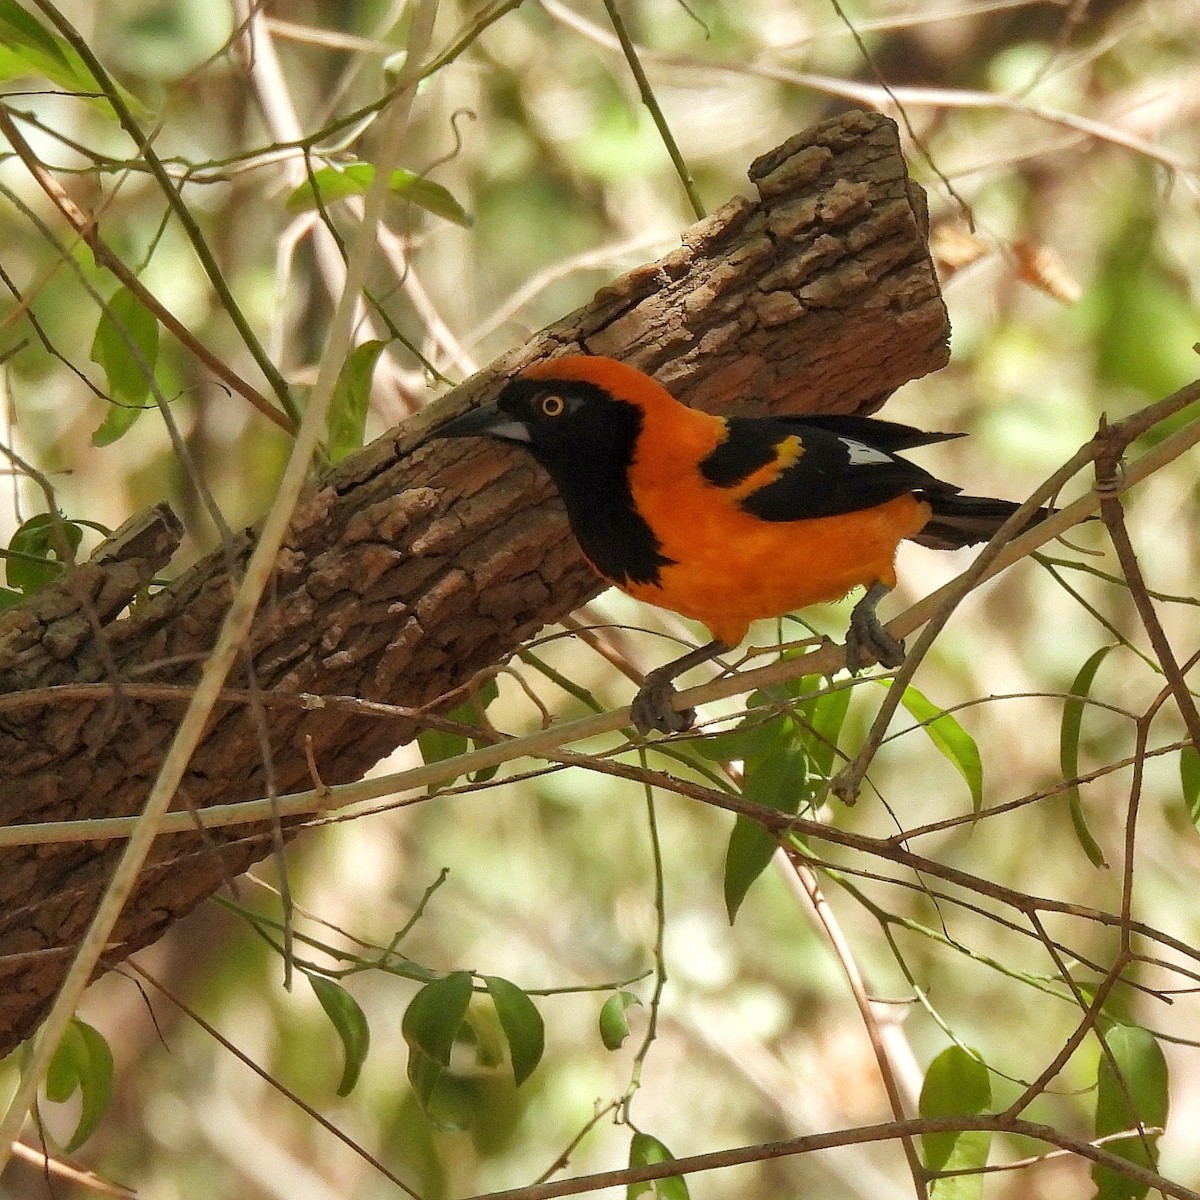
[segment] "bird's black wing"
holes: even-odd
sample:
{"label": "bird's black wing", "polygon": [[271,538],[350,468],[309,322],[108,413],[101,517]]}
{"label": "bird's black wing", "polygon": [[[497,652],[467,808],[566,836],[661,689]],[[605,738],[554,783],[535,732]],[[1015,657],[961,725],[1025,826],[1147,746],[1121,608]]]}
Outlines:
{"label": "bird's black wing", "polygon": [[963,432],[930,432],[899,423],[865,416],[839,414],[807,415],[800,417],[777,417],[781,424],[798,426],[802,434],[804,427],[815,427],[834,434],[852,438],[885,451],[893,452],[965,437]]}
{"label": "bird's black wing", "polygon": [[890,447],[936,441],[952,435],[933,435],[905,426],[854,417],[820,417],[816,419],[730,418],[728,437],[701,464],[701,473],[713,484],[737,491],[753,480],[753,485],[738,500],[743,510],[766,521],[789,521],[838,515],[873,507],[906,493],[950,495],[960,490],[896,455]]}

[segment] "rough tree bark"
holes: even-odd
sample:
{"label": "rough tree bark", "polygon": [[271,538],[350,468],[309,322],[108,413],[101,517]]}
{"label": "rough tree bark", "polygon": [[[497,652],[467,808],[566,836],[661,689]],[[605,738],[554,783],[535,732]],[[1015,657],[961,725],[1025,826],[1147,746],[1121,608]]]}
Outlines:
{"label": "rough tree bark", "polygon": [[[264,795],[270,770],[277,793],[311,786],[305,738],[325,783],[347,782],[416,732],[411,723],[280,702],[288,693],[350,695],[417,707],[443,695],[594,594],[597,582],[579,556],[548,482],[525,456],[483,444],[423,441],[430,426],[494,393],[501,378],[534,359],[567,350],[614,354],[656,375],[684,401],[714,411],[871,411],[899,385],[945,364],[948,323],[926,248],[923,192],[907,179],[894,124],[879,115],[853,112],[812,129],[755,162],[749,175],[759,197],[736,199],[686,232],[680,249],[601,290],[593,301],[353,457],[313,488],[296,515],[234,687],[254,687],[273,695],[258,715],[240,699],[223,704],[186,777],[186,802],[199,806]],[[249,530],[149,598],[128,605],[176,548],[177,526],[168,511],[158,510],[131,523],[93,559],[0,621],[0,825],[127,814],[138,812],[171,737],[183,703],[134,699],[121,685],[193,682],[221,622],[236,573],[254,543]],[[120,848],[110,843],[9,847],[0,852],[0,1056],[33,1031],[59,981]],[[158,937],[174,920],[271,850],[271,830],[256,827],[221,836],[162,837],[120,924],[106,968]],[[101,698],[66,698],[44,689],[86,682],[111,685]]]}

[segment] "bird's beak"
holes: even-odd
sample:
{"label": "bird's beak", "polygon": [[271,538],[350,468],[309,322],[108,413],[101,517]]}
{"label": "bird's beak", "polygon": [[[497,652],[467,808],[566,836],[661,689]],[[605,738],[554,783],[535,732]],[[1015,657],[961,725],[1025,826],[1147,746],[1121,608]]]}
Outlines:
{"label": "bird's beak", "polygon": [[516,420],[492,403],[476,408],[444,425],[430,435],[434,438],[467,437],[472,436],[489,437],[507,441],[526,443],[530,442],[530,434],[526,425]]}

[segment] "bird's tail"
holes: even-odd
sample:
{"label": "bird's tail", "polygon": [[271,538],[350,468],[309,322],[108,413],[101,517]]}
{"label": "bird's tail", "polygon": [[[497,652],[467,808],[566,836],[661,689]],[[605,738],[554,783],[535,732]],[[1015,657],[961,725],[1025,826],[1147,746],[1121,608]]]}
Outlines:
{"label": "bird's tail", "polygon": [[[909,539],[919,544],[939,550],[953,550],[989,540],[1007,519],[1018,509],[1019,505],[1011,501],[939,491],[922,493],[921,496],[933,509],[931,518],[923,528]],[[1022,532],[1045,519],[1054,510],[1042,507],[1032,514],[1018,532]]]}

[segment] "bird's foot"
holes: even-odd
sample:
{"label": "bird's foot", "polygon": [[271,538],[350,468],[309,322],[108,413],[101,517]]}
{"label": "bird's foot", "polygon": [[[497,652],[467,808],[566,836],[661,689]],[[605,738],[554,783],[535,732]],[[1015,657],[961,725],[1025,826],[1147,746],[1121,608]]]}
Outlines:
{"label": "bird's foot", "polygon": [[672,676],[664,671],[652,671],[647,675],[631,706],[631,720],[638,732],[644,735],[653,730],[667,734],[684,732],[694,725],[696,714],[695,708],[676,709],[671,702],[677,692],[672,681]]}
{"label": "bird's foot", "polygon": [[846,641],[846,660],[848,669],[855,673],[872,658],[887,668],[898,667],[905,659],[905,644],[889,633],[879,620],[875,610],[879,601],[889,590],[881,584],[877,583],[871,586],[864,597],[852,610]]}

